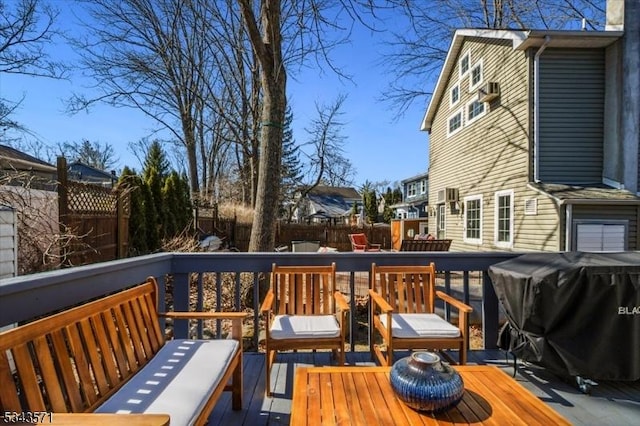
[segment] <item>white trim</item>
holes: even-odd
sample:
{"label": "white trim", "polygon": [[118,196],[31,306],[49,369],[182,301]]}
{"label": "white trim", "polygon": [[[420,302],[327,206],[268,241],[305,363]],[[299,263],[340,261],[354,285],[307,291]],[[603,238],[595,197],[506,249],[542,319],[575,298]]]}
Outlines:
{"label": "white trim", "polygon": [[[502,190],[494,193],[494,246],[502,248],[512,248],[514,240],[514,190]],[[509,241],[498,241],[499,229],[499,197],[509,196],[509,211],[510,215],[509,220]]]}
{"label": "white trim", "polygon": [[[457,111],[450,115],[447,119],[446,125],[447,133],[447,137],[449,137],[455,134],[461,130],[462,130],[465,124],[465,111],[462,110],[464,109],[458,109]],[[450,122],[458,113],[460,116],[460,126],[456,129],[452,131],[450,131]]]}
{"label": "white trim", "polygon": [[[474,99],[470,101],[465,105],[465,110],[464,119],[465,117],[464,125],[466,126],[471,124],[479,119],[484,116],[487,112],[487,105],[484,103],[476,99]],[[482,106],[483,111],[477,115],[472,118],[469,117],[469,106],[473,104],[477,103]]]}
{"label": "white trim", "polygon": [[[482,245],[483,225],[483,197],[480,193],[480,195],[475,195],[464,197],[463,202],[464,202],[463,225],[463,242],[471,244],[475,244]],[[480,238],[467,238],[467,215],[469,211],[467,204],[467,202],[479,200],[479,232]]]}
{"label": "white trim", "polygon": [[[438,213],[436,217],[436,238],[446,238],[446,204],[438,204]],[[442,223],[443,225],[441,229],[440,225],[440,221],[442,218]],[[442,236],[440,235],[440,231],[442,231]]]}
{"label": "white trim", "polygon": [[[481,59],[471,67],[469,71],[469,92],[471,93],[477,88],[481,86],[484,80],[483,60]],[[473,70],[477,68],[481,69],[480,70],[480,80],[475,84],[474,85],[472,81],[473,77]]]}
{"label": "white trim", "polygon": [[624,184],[616,181],[615,180],[604,177],[602,183],[606,185],[610,186],[616,189],[625,189],[625,188]]}

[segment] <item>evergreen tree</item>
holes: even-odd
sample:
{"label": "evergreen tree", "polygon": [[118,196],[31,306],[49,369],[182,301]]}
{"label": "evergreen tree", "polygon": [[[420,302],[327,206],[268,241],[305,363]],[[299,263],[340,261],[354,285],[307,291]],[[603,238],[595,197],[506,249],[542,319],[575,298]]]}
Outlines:
{"label": "evergreen tree", "polygon": [[147,236],[147,216],[145,212],[142,187],[143,183],[141,178],[132,170],[125,166],[119,179],[118,184],[118,188],[129,193],[130,201],[129,234],[129,254],[143,254],[148,253]]}
{"label": "evergreen tree", "polygon": [[378,209],[376,193],[371,182],[366,181],[362,188],[364,213],[369,223],[374,223],[377,221],[378,213]]}
{"label": "evergreen tree", "polygon": [[148,180],[151,169],[154,168],[159,176],[162,183],[164,183],[164,181],[170,172],[170,164],[166,156],[166,154],[162,146],[158,140],[154,140],[150,145],[143,166],[143,178],[146,182]]}
{"label": "evergreen tree", "polygon": [[299,147],[293,137],[293,132],[291,127],[293,119],[293,114],[289,106],[287,106],[285,117],[283,132],[283,149],[281,163],[281,182],[280,217],[286,217],[290,222],[293,212],[294,196],[296,191],[300,185],[303,177],[300,156]]}
{"label": "evergreen tree", "polygon": [[154,221],[158,241],[158,245],[150,248],[155,249],[160,247],[159,241],[166,236],[165,233],[165,223],[167,219],[167,210],[164,206],[162,196],[163,181],[157,170],[152,166],[150,169],[146,170],[143,177],[150,194],[148,208],[154,211],[156,218],[155,223]]}
{"label": "evergreen tree", "polygon": [[175,171],[171,171],[165,182],[162,193],[163,204],[166,212],[164,225],[165,237],[170,237],[178,235],[187,227],[191,218],[191,205],[189,197],[189,192],[188,182],[185,176],[181,176]]}

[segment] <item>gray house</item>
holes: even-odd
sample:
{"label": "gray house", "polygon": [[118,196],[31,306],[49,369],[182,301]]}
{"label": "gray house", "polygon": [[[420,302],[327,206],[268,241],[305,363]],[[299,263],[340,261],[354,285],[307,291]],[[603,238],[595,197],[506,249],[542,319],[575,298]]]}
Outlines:
{"label": "gray house", "polygon": [[403,201],[392,205],[391,207],[395,212],[396,219],[415,219],[428,217],[428,188],[429,177],[428,173],[424,173],[405,179],[401,181]]}
{"label": "gray house", "polygon": [[362,204],[362,197],[353,187],[337,187],[320,185],[315,187],[299,202],[298,207],[294,212],[293,219],[298,222],[321,223],[348,224],[354,204],[361,210]]}
{"label": "gray house", "polygon": [[638,151],[638,137],[622,137],[620,124],[625,100],[622,31],[524,31],[463,29],[456,31],[422,124],[430,136],[429,205],[435,207],[436,219],[429,224],[429,232],[453,239],[452,250],[618,251],[639,249],[640,213]]}

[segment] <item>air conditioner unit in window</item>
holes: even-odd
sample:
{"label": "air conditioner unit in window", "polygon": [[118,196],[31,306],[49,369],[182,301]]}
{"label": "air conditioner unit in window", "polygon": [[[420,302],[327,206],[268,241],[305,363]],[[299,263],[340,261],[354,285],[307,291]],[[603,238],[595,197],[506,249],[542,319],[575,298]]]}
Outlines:
{"label": "air conditioner unit in window", "polygon": [[483,85],[479,88],[477,93],[478,101],[483,102],[489,102],[496,98],[500,95],[500,90],[498,82],[488,82]]}
{"label": "air conditioner unit in window", "polygon": [[458,189],[456,188],[446,188],[446,202],[452,203],[453,202],[457,202],[458,200]]}

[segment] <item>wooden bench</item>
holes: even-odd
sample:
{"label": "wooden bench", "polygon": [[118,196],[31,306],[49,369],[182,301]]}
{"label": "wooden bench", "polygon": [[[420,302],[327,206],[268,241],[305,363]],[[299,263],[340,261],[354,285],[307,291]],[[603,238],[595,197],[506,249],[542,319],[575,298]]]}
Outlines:
{"label": "wooden bench", "polygon": [[401,245],[400,251],[449,251],[452,240],[450,239],[419,240],[415,240],[403,239]]}
{"label": "wooden bench", "polygon": [[[204,424],[223,391],[232,391],[232,409],[239,410],[242,406],[242,321],[248,314],[239,312],[180,312],[158,313],[157,286],[155,279],[149,278],[145,283],[23,325],[0,334],[0,412],[107,413],[169,413],[172,425]],[[166,341],[159,323],[159,317],[178,319],[223,319],[232,321],[231,339],[205,340],[175,339]]]}

